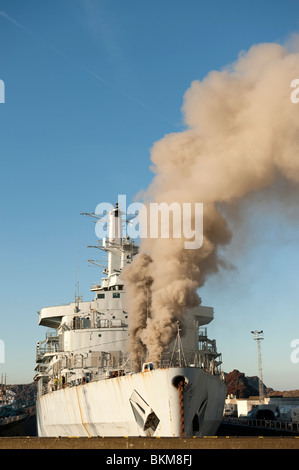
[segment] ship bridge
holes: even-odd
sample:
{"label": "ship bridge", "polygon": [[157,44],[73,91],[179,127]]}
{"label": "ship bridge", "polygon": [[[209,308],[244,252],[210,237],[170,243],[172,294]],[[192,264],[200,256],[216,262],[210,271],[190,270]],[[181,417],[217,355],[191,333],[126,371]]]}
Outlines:
{"label": "ship bridge", "polygon": [[63,317],[74,312],[75,305],[73,302],[72,304],[56,306],[54,307],[45,307],[41,309],[38,313],[39,317],[39,325],[51,328],[57,329],[61,323]]}
{"label": "ship bridge", "polygon": [[188,310],[188,314],[189,318],[192,318],[198,322],[198,326],[200,326],[208,324],[214,319],[214,310],[212,307],[204,306],[201,305]]}

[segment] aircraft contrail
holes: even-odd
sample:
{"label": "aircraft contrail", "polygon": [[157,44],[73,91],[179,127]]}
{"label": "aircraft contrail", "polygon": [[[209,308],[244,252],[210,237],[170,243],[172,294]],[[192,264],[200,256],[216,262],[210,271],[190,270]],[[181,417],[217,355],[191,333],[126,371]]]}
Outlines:
{"label": "aircraft contrail", "polygon": [[173,126],[182,131],[183,129],[182,127],[168,119],[168,118],[156,111],[151,108],[144,103],[127,93],[123,90],[117,87],[110,82],[106,80],[101,76],[84,65],[79,63],[75,61],[67,55],[54,47],[50,44],[40,39],[40,37],[28,29],[20,23],[3,11],[0,11],[0,16],[1,16],[28,34],[39,40],[41,42],[50,50],[70,61],[72,61],[75,65],[79,67],[92,76],[97,80],[101,82],[112,89],[151,113],[156,115]]}

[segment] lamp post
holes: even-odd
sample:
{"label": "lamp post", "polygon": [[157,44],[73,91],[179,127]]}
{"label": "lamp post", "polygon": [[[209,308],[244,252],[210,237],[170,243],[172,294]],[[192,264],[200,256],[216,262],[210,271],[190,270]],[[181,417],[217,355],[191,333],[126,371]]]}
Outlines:
{"label": "lamp post", "polygon": [[258,361],[259,381],[259,397],[260,401],[264,401],[264,393],[263,378],[262,369],[261,348],[261,342],[264,338],[263,330],[259,331],[255,330],[250,332],[253,334],[253,339],[257,342],[258,354]]}

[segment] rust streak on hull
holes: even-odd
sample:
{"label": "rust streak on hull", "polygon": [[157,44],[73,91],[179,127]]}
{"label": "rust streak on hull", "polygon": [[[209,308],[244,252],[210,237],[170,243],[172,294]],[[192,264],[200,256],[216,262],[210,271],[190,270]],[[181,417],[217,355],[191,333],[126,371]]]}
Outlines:
{"label": "rust streak on hull", "polygon": [[184,437],[185,433],[184,424],[184,382],[183,380],[179,383],[178,390],[179,396],[180,414],[180,436],[183,437]]}

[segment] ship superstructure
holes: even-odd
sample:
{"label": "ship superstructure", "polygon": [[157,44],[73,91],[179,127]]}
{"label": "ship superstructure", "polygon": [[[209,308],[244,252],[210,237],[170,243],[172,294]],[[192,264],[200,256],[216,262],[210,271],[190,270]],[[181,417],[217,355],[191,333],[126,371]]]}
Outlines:
{"label": "ship superstructure", "polygon": [[217,352],[215,340],[208,340],[206,325],[213,320],[213,308],[201,306],[188,311],[185,320],[184,336],[180,336],[180,324],[177,325],[177,336],[161,359],[159,366],[148,363],[140,364],[140,372],[134,372],[128,348],[129,340],[129,314],[124,308],[125,287],[120,276],[122,270],[138,252],[138,248],[129,237],[122,238],[122,221],[121,212],[117,205],[109,214],[109,235],[98,247],[108,254],[108,260],[101,283],[93,286],[94,300],[86,302],[77,296],[69,305],[42,308],[39,314],[39,324],[48,328],[46,338],[37,344],[36,374],[35,378],[38,382],[37,421],[39,436],[178,436],[211,435],[215,433],[222,419],[226,390],[221,369],[221,355]]}

